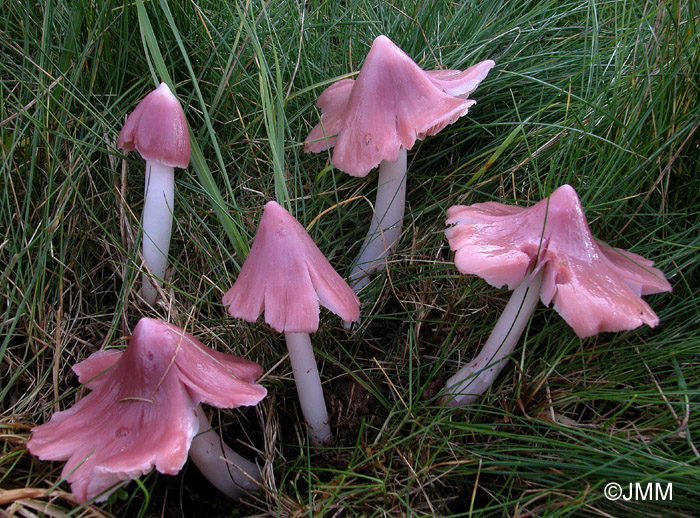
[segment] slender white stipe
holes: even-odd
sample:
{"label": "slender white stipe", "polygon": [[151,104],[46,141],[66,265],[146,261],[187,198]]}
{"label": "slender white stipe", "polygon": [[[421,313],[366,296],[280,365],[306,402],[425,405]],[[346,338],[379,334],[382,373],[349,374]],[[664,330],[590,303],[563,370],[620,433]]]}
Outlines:
{"label": "slender white stipe", "polygon": [[385,267],[387,257],[396,247],[401,232],[405,206],[407,155],[406,149],[400,148],[398,159],[394,162],[384,160],[380,163],[378,185],[374,210],[369,230],[350,274],[350,283],[357,294],[370,280],[369,274]]}
{"label": "slender white stipe", "polygon": [[453,406],[467,405],[473,403],[477,397],[485,392],[491,385],[506,363],[505,358],[511,354],[524,330],[539,301],[542,278],[542,269],[534,275],[528,274],[522,282],[513,292],[509,301],[494,327],[492,332],[479,354],[446,382],[441,402],[447,406]]}
{"label": "slender white stipe", "polygon": [[143,273],[143,282],[141,294],[149,304],[153,304],[157,297],[157,289],[153,284],[154,280],[158,286],[162,286],[166,268],[172,228],[174,197],[174,168],[167,166],[155,161],[146,160],[146,171],[145,198],[143,213],[143,256],[146,264],[153,274],[153,280],[147,273]]}
{"label": "slender white stipe", "polygon": [[319,446],[328,442],[331,438],[330,426],[318,370],[314,356],[312,344],[308,333],[292,333],[286,332],[285,336],[301,406],[302,412],[309,429],[309,435],[313,446]]}
{"label": "slender white stipe", "polygon": [[213,429],[200,405],[197,410],[199,425],[199,433],[193,438],[188,455],[200,471],[213,485],[223,493],[231,498],[238,499],[250,492],[258,489],[262,479],[258,466],[232,450]]}

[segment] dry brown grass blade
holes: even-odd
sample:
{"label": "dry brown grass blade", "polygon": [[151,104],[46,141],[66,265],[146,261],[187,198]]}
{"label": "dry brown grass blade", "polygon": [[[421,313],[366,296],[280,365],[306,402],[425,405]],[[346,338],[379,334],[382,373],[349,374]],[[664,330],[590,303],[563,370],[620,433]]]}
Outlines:
{"label": "dry brown grass blade", "polygon": [[[64,517],[67,513],[65,510],[55,505],[55,500],[63,500],[76,506],[80,505],[71,493],[58,490],[53,491],[36,488],[20,488],[22,489],[4,490],[0,490],[0,505],[11,504],[5,511],[11,516],[17,515],[24,516],[36,516],[32,511],[36,511],[53,518]],[[113,515],[106,513],[95,507],[88,505],[82,509],[83,512],[77,515],[81,517],[100,518],[111,518]],[[28,513],[23,511],[27,509],[32,510]],[[38,499],[48,499],[48,501],[43,501]]]}

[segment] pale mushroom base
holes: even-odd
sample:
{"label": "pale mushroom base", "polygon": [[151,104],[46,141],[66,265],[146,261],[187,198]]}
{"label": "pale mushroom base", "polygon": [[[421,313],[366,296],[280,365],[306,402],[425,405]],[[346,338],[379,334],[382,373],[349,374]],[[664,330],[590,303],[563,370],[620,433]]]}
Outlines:
{"label": "pale mushroom base", "polygon": [[407,152],[406,148],[401,148],[396,161],[382,161],[380,166],[377,192],[373,215],[368,233],[363,242],[360,253],[356,259],[350,275],[350,284],[353,289],[357,293],[369,283],[369,274],[385,267],[387,257],[396,247],[402,228],[405,206],[407,159]]}
{"label": "pale mushroom base", "polygon": [[166,268],[172,228],[174,196],[174,168],[148,159],[146,167],[145,199],[143,213],[143,253],[144,261],[153,276],[144,273],[141,295],[149,304],[153,304],[157,299],[158,291],[155,285],[162,286]]}
{"label": "pale mushroom base", "polygon": [[331,438],[331,433],[328,416],[318,370],[314,356],[309,333],[285,333],[285,336],[302,411],[308,427],[308,431],[311,442],[315,447],[329,442]]}
{"label": "pale mushroom base", "polygon": [[512,353],[533,313],[539,300],[543,274],[542,270],[532,274],[527,274],[522,282],[513,292],[509,301],[482,350],[471,362],[460,369],[455,375],[448,379],[443,390],[444,395],[441,399],[442,404],[453,407],[472,404],[478,396],[486,392],[505,365],[507,356]]}
{"label": "pale mushroom base", "polygon": [[200,405],[197,410],[199,433],[193,438],[189,452],[189,457],[207,479],[221,492],[231,498],[238,499],[259,488],[262,480],[258,466],[235,452],[229,447],[213,429]]}

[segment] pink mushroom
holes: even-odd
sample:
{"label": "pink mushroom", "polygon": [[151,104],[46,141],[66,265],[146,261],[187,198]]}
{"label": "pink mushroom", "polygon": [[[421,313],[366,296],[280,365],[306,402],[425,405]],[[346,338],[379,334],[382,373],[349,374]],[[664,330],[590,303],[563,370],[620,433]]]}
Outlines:
{"label": "pink mushroom", "polygon": [[[129,116],[119,135],[117,147],[127,152],[136,149],[146,161],[146,181],[143,217],[143,254],[145,263],[155,276],[158,285],[162,285],[166,267],[172,227],[174,194],[174,167],[187,168],[190,158],[190,146],[188,126],[181,105],[164,82],[143,99]],[[154,303],[157,297],[157,290],[150,279],[144,275],[142,291],[142,295],[149,304]]]}
{"label": "pink mushroom", "polygon": [[407,159],[406,151],[412,148],[416,141],[437,133],[466,114],[475,101],[466,98],[486,76],[495,63],[490,60],[483,61],[463,71],[455,70],[424,71],[385,35],[375,39],[356,80],[344,79],[333,84],[320,95],[317,105],[322,111],[321,123],[314,127],[305,141],[305,151],[315,153],[334,147],[332,162],[336,167],[353,176],[366,176],[376,165],[380,167],[377,193],[371,225],[350,275],[351,284],[357,293],[369,282],[368,274],[384,266],[384,259],[395,247],[401,231],[405,201]]}
{"label": "pink mushroom", "polygon": [[284,332],[303,414],[309,429],[311,443],[319,445],[330,440],[331,436],[327,412],[309,333],[317,331],[319,323],[319,303],[348,322],[359,320],[359,300],[353,291],[333,268],[303,227],[291,214],[273,200],[266,204],[251,250],[234,284],[222,298],[231,316],[253,322],[264,312],[265,322],[278,332]]}
{"label": "pink mushroom", "polygon": [[577,194],[571,186],[564,185],[553,192],[550,197],[526,208],[491,202],[449,207],[447,225],[455,225],[445,231],[451,247],[455,252],[455,264],[461,273],[478,275],[497,288],[507,284],[514,292],[481,352],[446,383],[443,402],[452,406],[471,403],[489,387],[504,365],[504,359],[512,352],[533,312],[539,299],[546,305],[551,304],[581,338],[607,331],[632,330],[643,324],[655,327],[660,319],[640,296],[672,290],[662,271],[652,267],[653,262],[633,253],[606,245],[595,239],[591,233]]}
{"label": "pink mushroom", "polygon": [[210,427],[200,406],[202,402],[222,408],[255,405],[267,394],[265,388],[253,382],[263,371],[256,363],[209,349],[193,336],[174,326],[154,319],[142,318],[135,328],[126,351],[99,351],[72,368],[91,392],[67,410],[55,413],[48,423],[34,428],[26,447],[41,460],[66,460],[62,475],[71,485],[71,491],[80,503],[90,500],[103,501],[122,483],[137,478],[155,467],[160,473],[175,474],[184,466],[189,450],[199,468],[218,488],[233,497],[239,496],[261,478],[257,466],[245,460],[238,464],[239,457],[224,459],[220,451],[212,447],[209,433],[198,436],[198,430]]}

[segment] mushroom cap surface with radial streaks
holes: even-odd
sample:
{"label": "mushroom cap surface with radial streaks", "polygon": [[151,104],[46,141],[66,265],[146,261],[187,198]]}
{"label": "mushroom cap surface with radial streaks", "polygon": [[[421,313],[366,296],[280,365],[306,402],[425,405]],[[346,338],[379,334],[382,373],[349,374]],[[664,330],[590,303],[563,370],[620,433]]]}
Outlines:
{"label": "mushroom cap surface with radial streaks", "polygon": [[143,159],[158,162],[170,167],[186,168],[189,163],[191,153],[188,127],[184,113],[179,101],[164,82],[160,86],[145,96],[127,118],[118,138],[117,147],[126,151],[137,150]]}
{"label": "mushroom cap surface with radial streaks", "polygon": [[577,194],[571,186],[565,185],[556,190],[547,198],[527,208],[518,207],[495,202],[478,203],[468,206],[449,207],[447,224],[454,226],[445,230],[451,248],[455,253],[455,264],[461,273],[478,275],[497,288],[507,284],[511,290],[518,286],[532,267],[544,270],[540,299],[546,305],[553,303],[554,308],[574,330],[579,337],[591,336],[603,331],[632,330],[644,324],[654,327],[659,323],[658,317],[640,295],[671,291],[671,286],[661,271],[653,267],[653,262],[636,254],[609,246],[595,239],[590,230]]}
{"label": "mushroom cap surface with radial streaks", "polygon": [[354,292],[330,264],[303,227],[293,216],[275,201],[270,201],[265,206],[252,247],[233,286],[224,295],[223,302],[231,316],[253,322],[264,312],[265,322],[278,332],[313,333],[319,328],[319,303],[346,321],[357,321],[359,317],[359,300]]}
{"label": "mushroom cap surface with radial streaks", "polygon": [[315,126],[305,140],[305,151],[315,153],[333,147],[332,164],[352,176],[365,176],[383,160],[396,161],[400,147],[410,150],[417,140],[436,133],[466,114],[475,101],[466,98],[486,76],[495,63],[490,60],[483,61],[463,71],[449,70],[424,71],[404,52],[386,36],[380,36],[375,39],[356,80],[344,79],[332,84],[318,98],[317,105],[322,111],[321,123]]}
{"label": "mushroom cap surface with radial streaks", "polygon": [[61,474],[70,483],[72,492],[80,503],[99,496],[98,501],[106,500],[115,484],[136,478],[150,471],[154,466],[160,473],[177,474],[186,461],[191,441],[198,431],[197,407],[201,402],[222,408],[255,405],[266,396],[266,388],[253,383],[262,373],[261,367],[256,363],[210,349],[190,334],[173,325],[149,318],[142,318],[135,327],[128,346],[124,351],[98,351],[72,368],[91,392],[68,409],[54,414],[48,423],[35,427],[27,444],[29,451],[43,460],[67,461]]}

